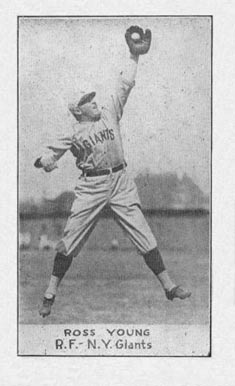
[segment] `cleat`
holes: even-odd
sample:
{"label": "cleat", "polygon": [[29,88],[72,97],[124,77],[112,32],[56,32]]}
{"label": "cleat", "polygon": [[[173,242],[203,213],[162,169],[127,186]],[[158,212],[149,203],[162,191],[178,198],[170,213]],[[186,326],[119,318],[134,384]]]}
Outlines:
{"label": "cleat", "polygon": [[39,313],[43,318],[49,315],[50,315],[51,311],[51,308],[54,302],[55,298],[55,296],[53,296],[53,297],[49,299],[49,298],[44,297],[42,307],[40,308]]}
{"label": "cleat", "polygon": [[178,298],[182,300],[187,298],[191,296],[191,292],[187,290],[180,286],[174,286],[170,291],[166,290],[165,292],[167,299],[173,301],[174,298]]}

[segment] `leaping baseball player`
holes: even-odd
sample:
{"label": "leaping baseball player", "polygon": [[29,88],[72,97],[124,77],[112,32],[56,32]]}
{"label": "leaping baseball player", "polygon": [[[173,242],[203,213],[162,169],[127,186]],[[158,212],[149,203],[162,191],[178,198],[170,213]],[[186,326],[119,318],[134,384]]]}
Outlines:
{"label": "leaping baseball player", "polygon": [[118,78],[115,91],[108,99],[104,106],[99,108],[95,100],[96,92],[87,90],[80,95],[76,102],[69,104],[68,108],[76,120],[76,129],[73,135],[68,134],[57,139],[55,143],[50,145],[41,157],[37,159],[34,165],[38,168],[43,168],[46,172],[50,172],[57,167],[57,162],[69,149],[76,160],[76,165],[82,172],[78,179],[75,189],[76,196],[64,232],[63,237],[57,245],[52,273],[48,287],[45,292],[43,302],[39,312],[42,317],[48,316],[54,303],[58,287],[65,274],[69,268],[73,259],[79,252],[95,226],[102,210],[108,205],[113,212],[116,220],[126,232],[133,243],[141,253],[147,265],[157,277],[168,299],[173,300],[174,298],[185,299],[191,296],[191,292],[181,286],[175,284],[170,277],[166,269],[155,238],[142,213],[136,186],[128,171],[124,156],[120,128],[120,122],[127,99],[135,83],[139,56],[146,54],[149,50],[151,42],[151,31],[147,29],[145,33],[139,26],[132,26],[126,30],[125,38],[130,51],[130,56],[127,64]]}

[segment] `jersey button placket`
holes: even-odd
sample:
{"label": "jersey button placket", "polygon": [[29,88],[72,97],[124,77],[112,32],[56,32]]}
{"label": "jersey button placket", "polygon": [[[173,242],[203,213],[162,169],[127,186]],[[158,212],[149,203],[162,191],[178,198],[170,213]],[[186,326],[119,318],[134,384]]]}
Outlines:
{"label": "jersey button placket", "polygon": [[112,170],[112,168],[109,168],[109,174],[107,175],[108,189],[108,201],[110,202],[112,194],[113,184],[114,176]]}

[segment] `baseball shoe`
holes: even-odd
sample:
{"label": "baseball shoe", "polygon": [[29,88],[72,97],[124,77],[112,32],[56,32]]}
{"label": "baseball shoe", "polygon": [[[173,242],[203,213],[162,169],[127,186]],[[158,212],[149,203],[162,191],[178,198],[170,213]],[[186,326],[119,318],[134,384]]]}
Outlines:
{"label": "baseball shoe", "polygon": [[189,290],[182,288],[184,287],[178,286],[174,286],[170,291],[166,290],[165,292],[167,299],[173,301],[174,298],[178,298],[182,300],[187,298],[191,296],[191,292]]}
{"label": "baseball shoe", "polygon": [[53,296],[53,297],[49,299],[49,298],[44,297],[42,306],[41,307],[39,311],[39,313],[43,318],[49,315],[50,315],[51,311],[51,308],[54,302],[55,298],[55,296]]}

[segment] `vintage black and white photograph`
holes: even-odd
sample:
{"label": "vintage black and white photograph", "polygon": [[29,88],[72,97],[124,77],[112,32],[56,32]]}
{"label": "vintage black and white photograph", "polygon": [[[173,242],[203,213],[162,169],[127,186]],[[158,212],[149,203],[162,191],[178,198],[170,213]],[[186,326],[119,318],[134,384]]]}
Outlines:
{"label": "vintage black and white photograph", "polygon": [[210,356],[211,311],[211,211],[212,57],[212,16],[130,16],[18,17],[18,292],[18,355],[81,356]]}

